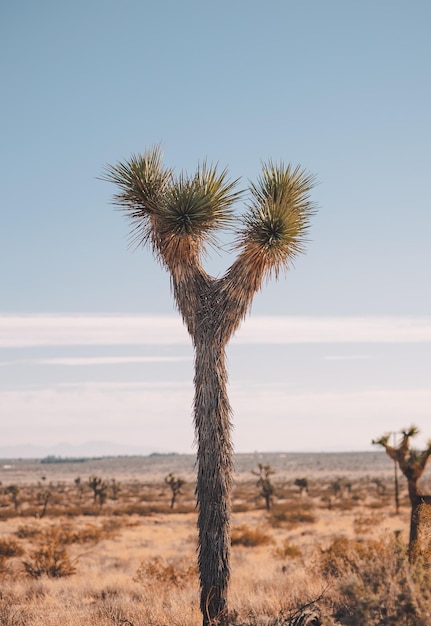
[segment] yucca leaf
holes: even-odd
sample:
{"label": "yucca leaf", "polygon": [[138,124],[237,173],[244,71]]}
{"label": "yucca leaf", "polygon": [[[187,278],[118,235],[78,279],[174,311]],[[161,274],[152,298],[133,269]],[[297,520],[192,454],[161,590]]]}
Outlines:
{"label": "yucca leaf", "polygon": [[236,246],[246,252],[249,259],[263,262],[269,271],[277,273],[281,267],[286,267],[295,256],[304,251],[311,216],[315,213],[316,208],[309,195],[315,183],[315,177],[298,166],[294,170],[290,165],[286,166],[281,162],[278,166],[271,161],[263,166],[262,174],[256,184],[250,184],[251,199],[248,205],[248,212],[242,217],[242,226],[237,237]]}
{"label": "yucca leaf", "polygon": [[113,196],[113,202],[126,212],[127,216],[132,224],[131,237],[136,244],[144,244],[153,238],[153,218],[156,213],[165,193],[172,183],[172,171],[164,167],[162,163],[162,155],[160,147],[156,146],[148,150],[142,155],[132,155],[126,162],[105,166],[105,174],[100,179],[116,184],[120,191]]}

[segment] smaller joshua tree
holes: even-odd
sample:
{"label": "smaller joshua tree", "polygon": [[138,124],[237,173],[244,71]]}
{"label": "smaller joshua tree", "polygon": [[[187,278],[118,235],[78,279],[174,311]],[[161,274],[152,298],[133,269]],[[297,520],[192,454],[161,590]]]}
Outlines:
{"label": "smaller joshua tree", "polygon": [[427,496],[421,493],[418,482],[424,471],[429,458],[431,455],[431,440],[429,441],[425,450],[419,451],[412,448],[409,440],[420,432],[417,427],[412,426],[408,429],[401,431],[402,437],[401,442],[396,446],[389,445],[390,434],[387,434],[371,442],[375,445],[382,445],[389,457],[397,463],[408,482],[408,490],[411,506],[411,514],[409,544],[409,551],[411,560],[416,555],[419,532],[419,517],[420,509],[423,504],[431,504],[431,496]]}
{"label": "smaller joshua tree", "polygon": [[101,478],[93,475],[88,479],[88,486],[92,489],[93,493],[93,501],[95,505],[98,500],[101,507],[106,501],[108,487],[108,483]]}
{"label": "smaller joshua tree", "polygon": [[252,473],[259,477],[256,484],[260,489],[260,494],[265,500],[265,504],[266,510],[270,510],[271,503],[274,492],[274,486],[271,481],[270,476],[274,474],[275,472],[270,465],[264,465],[260,463],[258,465],[258,470],[253,470]]}
{"label": "smaller joshua tree", "polygon": [[185,480],[175,476],[173,473],[169,473],[165,478],[165,482],[170,488],[172,493],[171,498],[170,508],[173,509],[176,501],[177,495],[181,494],[181,487],[185,484]]}
{"label": "smaller joshua tree", "polygon": [[18,498],[20,490],[18,486],[14,484],[12,484],[7,487],[6,486],[5,493],[11,496],[11,499],[14,505],[15,511],[17,511],[20,503]]}
{"label": "smaller joshua tree", "polygon": [[120,491],[121,491],[121,484],[115,479],[111,479],[110,485],[111,495],[111,499],[114,500],[118,500],[118,496]]}
{"label": "smaller joshua tree", "polygon": [[302,496],[304,492],[308,494],[308,482],[307,478],[297,478],[294,482],[294,484],[299,490],[300,495]]}
{"label": "smaller joshua tree", "polygon": [[46,489],[37,494],[37,499],[39,504],[41,504],[42,508],[39,518],[42,519],[45,515],[49,500],[52,498],[52,493],[50,490]]}

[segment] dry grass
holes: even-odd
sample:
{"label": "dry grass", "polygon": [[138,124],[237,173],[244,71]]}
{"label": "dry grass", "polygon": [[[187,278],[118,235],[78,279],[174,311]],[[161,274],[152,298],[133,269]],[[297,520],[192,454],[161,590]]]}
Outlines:
{"label": "dry grass", "polygon": [[[196,558],[197,518],[194,505],[193,484],[189,481],[174,510],[169,510],[170,492],[162,482],[140,484],[134,480],[123,482],[115,500],[108,499],[103,506],[93,506],[91,491],[79,492],[73,482],[49,486],[54,493],[43,518],[38,517],[37,485],[21,484],[18,512],[10,501],[0,511],[0,626],[7,626],[169,626],[197,626],[201,624]],[[390,481],[379,494],[373,481],[365,477],[348,481],[352,484],[342,493],[334,493],[333,480],[315,477],[309,481],[309,495],[298,493],[293,481],[276,485],[276,502],[269,512],[265,511],[252,481],[238,482],[235,488],[236,507],[232,525],[232,574],[230,594],[231,624],[238,626],[286,626],[294,623],[293,617],[299,607],[309,604],[322,625],[378,626],[428,626],[431,622],[431,570],[427,566],[431,556],[430,511],[423,508],[422,556],[415,565],[409,565],[404,551],[408,535],[409,510],[403,493],[401,513],[396,517],[390,493]]]}

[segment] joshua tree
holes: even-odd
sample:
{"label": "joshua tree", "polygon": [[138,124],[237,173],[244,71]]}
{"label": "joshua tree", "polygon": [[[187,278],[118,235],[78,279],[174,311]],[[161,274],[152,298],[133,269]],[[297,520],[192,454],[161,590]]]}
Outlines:
{"label": "joshua tree", "polygon": [[304,491],[308,494],[308,482],[307,478],[298,478],[294,480],[294,485],[298,487],[301,497]]}
{"label": "joshua tree", "polygon": [[170,488],[172,493],[170,506],[171,510],[174,507],[177,495],[181,494],[181,489],[185,482],[183,479],[175,477],[173,473],[169,473],[165,478],[166,483]]}
{"label": "joshua tree", "polygon": [[233,206],[242,193],[235,191],[237,181],[229,181],[226,169],[219,173],[218,167],[202,163],[194,175],[176,175],[162,164],[160,148],[156,147],[116,165],[106,167],[103,179],[116,184],[119,189],[113,201],[124,210],[132,224],[132,241],[137,245],[150,245],[155,256],[170,273],[172,290],[176,303],[193,342],[195,357],[195,375],[194,418],[197,446],[197,483],[196,490],[199,537],[198,557],[201,591],[201,606],[204,626],[227,623],[227,592],[230,575],[230,529],[232,473],[231,410],[227,394],[226,345],[249,310],[255,292],[259,290],[265,277],[278,276],[281,269],[286,269],[294,256],[303,251],[310,216],[314,213],[314,206],[309,197],[315,178],[303,169],[270,162],[263,166],[263,172],[257,184],[251,184],[247,212],[239,219],[234,248],[240,252],[222,278],[212,278],[202,267],[201,260],[207,243],[216,245],[215,231],[232,227],[234,220]]}
{"label": "joshua tree", "polygon": [[419,517],[420,509],[422,504],[431,504],[431,496],[423,495],[419,489],[418,482],[424,471],[429,458],[431,455],[431,440],[429,441],[425,450],[421,451],[410,448],[410,439],[419,433],[418,427],[412,426],[411,428],[401,431],[402,437],[401,441],[398,446],[392,446],[388,444],[390,435],[385,435],[377,439],[372,441],[373,444],[380,445],[384,447],[389,457],[397,463],[407,480],[408,486],[408,490],[411,506],[411,519],[410,524],[409,547],[410,558],[414,558],[418,539],[419,529]]}
{"label": "joshua tree", "polygon": [[84,487],[81,480],[81,477],[78,476],[78,477],[74,479],[74,482],[76,487],[78,491],[78,497],[80,503],[81,501],[84,489]]}
{"label": "joshua tree", "polygon": [[270,509],[273,493],[274,495],[274,486],[271,481],[270,476],[274,474],[275,472],[270,465],[264,465],[260,463],[258,465],[258,470],[253,470],[252,473],[257,476],[258,476],[258,480],[256,484],[260,489],[260,494],[265,500],[265,507],[268,512]]}
{"label": "joshua tree", "polygon": [[49,501],[52,497],[52,492],[47,489],[42,491],[37,494],[37,498],[38,502],[42,505],[42,510],[39,516],[41,520],[45,515],[47,507]]}
{"label": "joshua tree", "polygon": [[5,488],[5,493],[10,495],[16,511],[18,510],[19,505],[19,501],[18,497],[20,490],[18,486],[14,484],[12,484]]}
{"label": "joshua tree", "polygon": [[108,483],[101,478],[93,475],[88,479],[88,486],[92,489],[93,493],[93,502],[95,505],[98,499],[100,506],[104,504],[106,500],[108,487]]}
{"label": "joshua tree", "polygon": [[121,490],[121,484],[115,479],[111,479],[110,486],[111,492],[111,496],[112,500],[116,500],[118,499],[118,495]]}

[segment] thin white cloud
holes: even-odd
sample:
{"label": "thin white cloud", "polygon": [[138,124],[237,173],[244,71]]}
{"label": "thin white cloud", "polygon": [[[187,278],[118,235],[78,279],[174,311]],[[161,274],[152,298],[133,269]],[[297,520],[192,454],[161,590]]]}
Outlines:
{"label": "thin white cloud", "polygon": [[328,355],[323,357],[324,360],[331,361],[346,361],[363,360],[367,360],[373,358],[369,355]]}
{"label": "thin white cloud", "polygon": [[174,345],[189,343],[187,332],[178,316],[96,315],[12,315],[0,317],[0,347],[23,347],[81,345]]}
{"label": "thin white cloud", "polygon": [[53,358],[31,359],[19,359],[8,361],[0,362],[0,366],[25,364],[38,365],[82,366],[115,365],[149,363],[177,363],[191,360],[190,356],[139,356],[135,357],[131,356],[121,357],[114,356],[112,357],[107,356],[105,357],[75,357]]}
{"label": "thin white cloud", "polygon": [[[191,341],[179,316],[96,315],[9,315],[0,317],[0,347],[18,348],[22,347],[82,345],[191,345]],[[431,316],[377,317],[314,317],[292,316],[250,316],[244,322],[233,341],[238,344],[342,343],[409,343],[431,342]]]}
{"label": "thin white cloud", "polygon": [[357,343],[377,342],[392,343],[421,342],[431,342],[431,317],[410,316],[398,317],[392,316],[370,317],[345,317],[265,316],[258,317],[250,316],[238,332],[237,341],[241,343]]}

